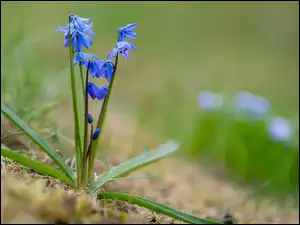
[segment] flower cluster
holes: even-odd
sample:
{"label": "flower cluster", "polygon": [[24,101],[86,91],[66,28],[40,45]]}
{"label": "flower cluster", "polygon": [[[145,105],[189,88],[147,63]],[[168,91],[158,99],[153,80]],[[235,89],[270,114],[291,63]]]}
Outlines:
{"label": "flower cluster", "polygon": [[125,41],[125,38],[132,40],[136,38],[136,33],[132,31],[138,26],[135,24],[128,24],[127,26],[118,29],[118,41],[115,48],[108,54],[107,59],[111,58],[112,57],[116,57],[119,52],[123,57],[127,59],[129,58],[128,51],[129,50],[136,50],[136,47],[132,44],[128,42]]}
{"label": "flower cluster", "polygon": [[[109,83],[111,82],[115,67],[114,63],[110,60],[112,57],[116,57],[119,52],[124,58],[129,58],[128,50],[136,50],[136,47],[132,44],[125,41],[125,38],[132,39],[136,39],[136,33],[132,31],[138,26],[135,24],[130,24],[122,28],[118,28],[118,41],[115,48],[109,53],[106,60],[102,60],[98,57],[92,54],[82,52],[83,47],[87,49],[92,45],[92,37],[95,37],[95,35],[91,28],[92,28],[92,23],[90,22],[90,18],[82,18],[76,15],[70,15],[70,23],[66,26],[59,26],[57,30],[64,33],[65,42],[64,46],[67,47],[69,46],[69,38],[76,54],[73,61],[74,65],[79,64],[83,65],[88,70],[91,77],[102,78],[106,79]],[[92,99],[96,99],[103,100],[108,92],[108,87],[104,86],[100,87],[89,81],[87,88],[88,93]]]}
{"label": "flower cluster", "polygon": [[[74,66],[78,64],[86,68],[88,73],[91,78],[104,78],[110,84],[113,78],[115,71],[117,61],[117,57],[119,53],[125,58],[129,59],[128,50],[136,50],[136,47],[132,44],[126,41],[126,38],[131,40],[136,38],[136,34],[133,30],[138,26],[135,24],[129,24],[126,26],[118,29],[118,40],[116,46],[108,55],[105,60],[101,60],[100,58],[95,55],[83,52],[83,48],[87,49],[93,44],[92,38],[96,37],[92,29],[91,18],[82,18],[76,15],[69,15],[69,24],[65,26],[59,26],[57,30],[64,33],[64,47],[72,47],[72,53],[76,57],[72,56]],[[105,99],[108,92],[110,86],[103,86],[99,87],[92,82],[87,82],[86,88],[86,92],[93,100],[96,99],[101,100]],[[96,132],[92,139],[96,139],[100,134],[100,130],[96,130]],[[92,118],[89,113],[88,120],[89,122]],[[112,60],[113,57],[116,57],[115,64]],[[88,76],[86,79],[88,80]]]}

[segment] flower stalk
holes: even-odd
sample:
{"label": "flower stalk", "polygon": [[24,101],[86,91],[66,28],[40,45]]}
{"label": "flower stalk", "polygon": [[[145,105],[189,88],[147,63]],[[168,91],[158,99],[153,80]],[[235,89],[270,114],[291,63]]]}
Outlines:
{"label": "flower stalk", "polygon": [[[76,85],[74,69],[73,60],[73,49],[72,44],[71,27],[69,27],[69,35],[68,39],[69,45],[69,50],[70,66],[71,86],[72,94],[73,110],[74,118],[74,122],[75,130],[74,128],[75,137],[75,141],[76,161],[77,180],[77,184],[79,188],[80,187],[81,175],[81,160],[82,156],[81,154],[82,152],[79,128],[78,108],[77,104]],[[71,19],[70,17],[70,21],[71,23]]]}
{"label": "flower stalk", "polygon": [[85,99],[85,107],[84,112],[85,110],[84,117],[84,141],[83,146],[84,144],[83,151],[83,155],[82,160],[83,158],[82,165],[82,182],[85,186],[87,182],[87,178],[86,174],[87,170],[86,171],[87,159],[87,155],[88,129],[88,88],[87,90],[88,84],[89,70],[90,66],[90,62],[89,61],[86,74],[85,85],[85,91],[84,95]]}
{"label": "flower stalk", "polygon": [[[97,124],[97,128],[103,129],[103,126],[106,113],[107,109],[108,103],[112,89],[113,84],[115,76],[117,70],[118,60],[118,53],[116,56],[114,69],[111,81],[109,84],[108,88],[108,92],[105,98],[99,115]],[[89,164],[88,179],[90,179],[92,174],[92,170],[94,165],[95,158],[97,151],[99,143],[101,137],[94,141],[89,158]]]}

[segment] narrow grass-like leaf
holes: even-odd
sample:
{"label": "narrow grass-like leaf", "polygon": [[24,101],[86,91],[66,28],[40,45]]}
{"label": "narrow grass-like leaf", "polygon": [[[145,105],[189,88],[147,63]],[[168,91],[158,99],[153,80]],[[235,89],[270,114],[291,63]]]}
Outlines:
{"label": "narrow grass-like leaf", "polygon": [[65,174],[73,181],[74,181],[74,177],[73,177],[71,169],[64,163],[63,159],[58,155],[44,142],[40,136],[23,121],[7,107],[2,105],[1,106],[1,112],[12,122],[19,128],[26,133],[28,137],[44,151],[53,161],[56,165],[60,167]]}
{"label": "narrow grass-like leaf", "polygon": [[22,153],[12,151],[7,148],[3,146],[1,146],[1,155],[19,163],[24,166],[28,167],[40,173],[50,176],[59,180],[74,187],[76,187],[75,186],[74,182],[63,173],[51,167],[37,161],[35,161],[21,154]]}
{"label": "narrow grass-like leaf", "polygon": [[137,205],[165,215],[189,224],[221,224],[220,222],[211,220],[198,218],[179,211],[166,205],[149,200],[137,196],[119,193],[115,193],[106,192],[98,194],[98,199],[115,199],[129,202],[129,203]]}
{"label": "narrow grass-like leaf", "polygon": [[91,184],[88,189],[92,195],[95,195],[99,188],[108,182],[128,174],[138,169],[156,161],[161,159],[166,156],[176,151],[179,147],[179,143],[175,141],[169,141],[164,144],[160,145],[156,150],[152,151],[145,151],[140,155],[136,157],[126,161],[122,163],[117,166],[111,168],[107,171],[99,176],[96,181]]}

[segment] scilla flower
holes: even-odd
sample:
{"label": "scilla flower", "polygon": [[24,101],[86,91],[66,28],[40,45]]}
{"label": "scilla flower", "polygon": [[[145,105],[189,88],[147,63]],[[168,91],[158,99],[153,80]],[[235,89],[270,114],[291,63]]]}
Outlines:
{"label": "scilla flower", "polygon": [[110,82],[113,74],[114,68],[115,68],[113,62],[109,60],[103,61],[97,65],[99,65],[98,73],[95,74],[97,78],[101,77],[105,78],[108,82]]}
{"label": "scilla flower", "polygon": [[89,95],[90,95],[92,99],[98,98],[96,99],[101,100],[103,100],[105,97],[108,91],[108,87],[104,86],[100,87],[100,88],[96,85],[94,83],[88,82],[87,90]]}
{"label": "scilla flower", "polygon": [[64,38],[65,36],[64,43],[64,47],[68,47],[69,45],[69,36],[71,33],[72,44],[74,48],[77,52],[81,51],[82,46],[86,48],[88,48],[92,45],[92,41],[91,37],[95,36],[92,30],[91,31],[92,24],[86,24],[87,20],[89,20],[90,19],[81,18],[75,15],[71,15],[70,18],[70,23],[66,26],[59,26],[57,30],[64,33]]}
{"label": "scilla flower", "polygon": [[[74,14],[70,15],[71,23],[74,27],[75,29],[80,31],[83,32],[87,33],[89,36],[94,37],[95,37],[95,35],[91,28],[92,27],[92,23],[90,23],[90,19],[92,18],[82,18],[76,15],[72,15]],[[88,24],[89,23],[91,24]]]}
{"label": "scilla flower", "polygon": [[278,141],[289,141],[292,137],[292,127],[290,123],[285,119],[281,117],[275,117],[271,119],[268,126],[268,130],[270,135],[273,140]]}
{"label": "scilla flower", "polygon": [[73,61],[74,65],[75,65],[80,62],[85,68],[89,68],[89,73],[91,77],[95,76],[95,74],[99,73],[99,64],[101,64],[102,63],[100,59],[96,56],[92,54],[82,53],[84,52],[78,52],[76,56]]}
{"label": "scilla flower", "polygon": [[131,39],[135,39],[136,37],[136,33],[132,31],[137,27],[137,24],[129,24],[124,27],[120,28],[117,30],[119,35],[119,41],[124,41],[125,39],[126,38]]}
{"label": "scilla flower", "polygon": [[133,44],[123,41],[119,41],[114,49],[108,54],[107,59],[111,58],[112,57],[116,57],[117,53],[119,52],[123,57],[127,59],[129,58],[128,51],[129,50],[134,50],[135,52],[136,48]]}

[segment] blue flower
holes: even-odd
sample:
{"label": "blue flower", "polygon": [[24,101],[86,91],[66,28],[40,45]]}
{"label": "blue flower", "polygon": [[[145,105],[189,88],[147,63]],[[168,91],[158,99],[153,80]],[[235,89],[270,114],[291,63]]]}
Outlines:
{"label": "blue flower", "polygon": [[119,41],[114,49],[108,54],[107,58],[116,57],[116,56],[118,53],[119,52],[124,58],[128,59],[129,57],[128,52],[126,51],[130,50],[134,50],[135,52],[136,48],[133,44],[123,41]]}
{"label": "blue flower", "polygon": [[68,25],[64,26],[59,26],[57,30],[64,33],[64,47],[68,47],[69,46],[69,42],[68,40],[70,35],[68,34],[71,34],[72,44],[74,48],[77,52],[81,51],[81,47],[84,46],[85,48],[89,48],[92,44],[92,40],[91,37],[96,37],[91,29],[92,25],[92,23],[88,24],[86,23],[89,22],[90,18],[81,18],[75,15],[71,15],[70,18],[70,22]]}
{"label": "blue flower", "polygon": [[94,83],[88,82],[87,90],[89,95],[90,95],[92,99],[95,99],[96,98],[100,100],[104,99],[108,91],[108,87],[104,86],[100,87],[100,88],[96,85]]}
{"label": "blue flower", "polygon": [[90,67],[89,68],[89,75],[92,77],[99,73],[99,66],[103,64],[102,60],[101,60],[96,56],[95,55],[81,52],[78,52],[76,56],[73,61],[74,65],[75,65],[79,62],[86,68]]}
{"label": "blue flower", "polygon": [[268,128],[269,133],[273,140],[278,141],[287,141],[291,140],[292,136],[292,127],[289,121],[281,117],[275,117],[271,119],[269,123]]}
{"label": "blue flower", "polygon": [[239,92],[234,98],[234,104],[237,109],[240,110],[248,112],[256,116],[262,116],[266,115],[269,109],[269,102],[264,98],[260,96],[257,96],[248,92]]}
{"label": "blue flower", "polygon": [[119,35],[119,41],[124,41],[125,39],[126,38],[131,39],[131,40],[136,38],[136,33],[132,31],[137,27],[137,24],[128,24],[127,26],[120,28],[117,30]]}
{"label": "blue flower", "polygon": [[100,76],[105,78],[108,82],[110,82],[113,74],[114,69],[114,65],[112,61],[108,60],[106,60],[101,66],[99,62],[98,66],[99,64],[100,66],[98,73],[97,72],[96,77],[98,77],[99,79]]}
{"label": "blue flower", "polygon": [[97,129],[93,132],[92,137],[93,140],[96,140],[99,136],[101,132],[101,129],[99,128],[95,128]]}
{"label": "blue flower", "polygon": [[[74,28],[74,29],[82,32],[86,32],[89,36],[94,37],[95,37],[95,35],[93,31],[91,30],[92,24],[90,21],[91,18],[82,18],[76,15],[70,15],[71,21],[70,21]],[[86,24],[89,23],[91,24]]]}
{"label": "blue flower", "polygon": [[59,26],[57,30],[60,32],[64,32],[64,47],[68,47],[69,46],[69,42],[68,37],[69,39],[69,27],[71,27],[70,31],[71,31],[72,44],[74,48],[77,52],[81,51],[81,47],[83,46],[88,49],[92,44],[92,39],[86,34],[85,33],[75,29],[68,25],[66,26],[62,26],[64,27]]}
{"label": "blue flower", "polygon": [[197,103],[199,108],[200,108],[207,111],[213,110],[218,108],[222,106],[223,102],[223,100],[222,96],[211,91],[203,91],[198,94],[198,96]]}
{"label": "blue flower", "polygon": [[72,34],[72,44],[75,50],[75,51],[79,52],[81,51],[81,47],[84,46],[87,50],[92,44],[92,40],[89,36],[82,32],[78,31],[74,31]]}

